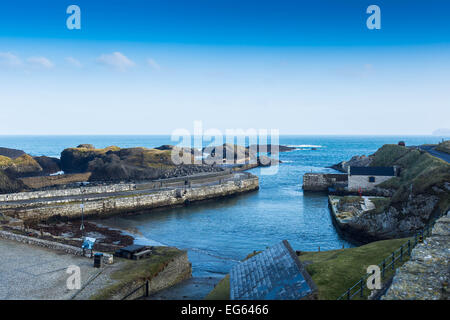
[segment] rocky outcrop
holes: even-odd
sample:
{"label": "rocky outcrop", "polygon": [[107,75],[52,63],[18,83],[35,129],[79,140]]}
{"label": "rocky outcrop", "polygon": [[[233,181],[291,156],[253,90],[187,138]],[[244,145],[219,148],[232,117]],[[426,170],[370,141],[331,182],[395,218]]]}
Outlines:
{"label": "rocky outcrop", "polygon": [[436,210],[439,198],[435,196],[425,195],[417,195],[397,206],[387,205],[383,208],[377,208],[377,210],[362,211],[352,215],[342,214],[345,210],[337,203],[333,203],[330,199],[330,205],[332,212],[332,216],[335,221],[338,228],[345,234],[351,238],[363,242],[369,242],[379,240],[405,237],[414,235],[425,227],[431,219]]}
{"label": "rocky outcrop", "polygon": [[21,150],[13,149],[8,148],[0,147],[0,156],[9,157],[7,158],[15,159],[21,156],[26,154],[25,152]]}
{"label": "rocky outcrop", "polygon": [[374,156],[367,156],[363,155],[361,156],[354,156],[348,161],[343,161],[337,164],[331,166],[331,169],[332,168],[339,171],[347,173],[348,171],[348,167],[351,166],[361,167],[368,166],[372,163],[373,157]]}
{"label": "rocky outcrop", "polygon": [[296,147],[292,147],[281,145],[273,145],[270,144],[266,145],[252,145],[248,148],[252,150],[257,150],[257,152],[268,152],[266,153],[287,152],[292,151],[297,149]]}
{"label": "rocky outcrop", "polygon": [[198,149],[196,153],[196,149],[192,148],[175,146],[173,145],[162,145],[162,146],[154,148],[154,149],[163,151],[170,150],[170,151],[175,150],[179,150],[179,152],[186,153],[193,155],[197,153],[200,153],[200,149],[199,151]]}
{"label": "rocky outcrop", "polygon": [[450,211],[447,215],[437,220],[430,237],[426,238],[423,242],[418,244],[412,251],[410,260],[397,270],[392,282],[386,293],[381,299],[384,300],[448,300],[450,296],[448,287],[450,268],[449,270],[450,250]]}
{"label": "rocky outcrop", "polygon": [[33,157],[33,159],[41,166],[43,175],[44,174],[52,174],[61,171],[61,163],[60,159],[52,157],[42,156]]}
{"label": "rocky outcrop", "polygon": [[0,169],[6,172],[10,176],[16,177],[20,177],[33,176],[41,174],[43,170],[37,161],[30,156],[25,154],[13,159],[2,156],[0,160]]}
{"label": "rocky outcrop", "polygon": [[368,157],[353,157],[350,165],[389,166],[395,166],[400,169],[400,175],[383,182],[371,191],[371,195],[379,195],[391,197],[389,203],[380,210],[365,212],[342,221],[339,217],[335,219],[339,228],[351,237],[363,241],[394,238],[410,236],[428,224],[433,216],[447,211],[450,207],[450,164],[419,150],[398,145],[385,145]]}
{"label": "rocky outcrop", "polygon": [[[172,161],[172,153],[177,147],[166,145],[155,149],[139,148],[127,148],[121,149],[117,147],[110,147],[102,149],[85,148],[87,147],[65,149],[61,155],[61,166],[63,171],[68,172],[91,172],[90,181],[103,181],[107,182],[122,181],[153,180],[190,175],[202,172],[216,172],[224,170],[217,166],[189,164],[175,165]],[[192,150],[188,148],[181,148],[179,152],[188,152],[192,157]]]}
{"label": "rocky outcrop", "polygon": [[55,173],[61,170],[60,167],[60,159],[48,157],[45,156],[33,157],[20,150],[4,148],[0,148],[0,170],[6,171],[10,176],[19,177],[37,176],[38,175]]}
{"label": "rocky outcrop", "polygon": [[[61,168],[64,172],[69,173],[80,173],[88,171],[89,162],[96,158],[108,153],[110,151],[114,151],[121,150],[117,147],[112,146],[107,148],[101,149],[96,149],[84,147],[76,148],[69,148],[62,151],[61,156]],[[82,146],[87,146],[85,145],[79,145]]]}
{"label": "rocky outcrop", "polygon": [[95,147],[91,144],[81,144],[76,147],[78,148],[91,149],[95,149]]}
{"label": "rocky outcrop", "polygon": [[[262,154],[257,153],[268,150],[262,150],[262,146],[253,145],[252,147],[247,147],[225,143],[221,146],[209,147],[203,149],[203,153],[208,154],[205,163],[226,164],[241,166],[243,171],[254,167],[275,165],[281,163],[278,159],[272,158]],[[273,152],[271,145],[267,145],[267,149]]]}
{"label": "rocky outcrop", "polygon": [[225,143],[221,146],[209,147],[203,149],[203,153],[208,153],[210,157],[218,159],[225,159],[237,162],[243,162],[251,156],[249,149],[243,146]]}
{"label": "rocky outcrop", "polygon": [[22,191],[25,189],[25,185],[19,180],[15,179],[14,177],[10,177],[5,173],[0,170],[0,194],[10,193],[14,193]]}

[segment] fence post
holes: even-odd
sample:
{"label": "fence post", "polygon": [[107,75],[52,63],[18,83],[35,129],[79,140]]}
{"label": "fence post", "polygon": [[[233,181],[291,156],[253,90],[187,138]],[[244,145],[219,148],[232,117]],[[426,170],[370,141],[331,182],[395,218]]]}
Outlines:
{"label": "fence post", "polygon": [[402,263],[403,259],[403,244],[400,249],[400,260]]}
{"label": "fence post", "polygon": [[364,281],[362,280],[365,278],[361,278],[360,283],[360,297],[363,298],[363,294],[364,284],[363,286]]}
{"label": "fence post", "polygon": [[149,280],[147,280],[145,284],[145,297],[148,297],[149,295]]}
{"label": "fence post", "polygon": [[411,253],[411,249],[410,240],[408,240],[408,254],[410,257]]}
{"label": "fence post", "polygon": [[395,268],[395,265],[394,267],[395,263],[395,254],[396,253],[392,252],[392,270],[396,269]]}

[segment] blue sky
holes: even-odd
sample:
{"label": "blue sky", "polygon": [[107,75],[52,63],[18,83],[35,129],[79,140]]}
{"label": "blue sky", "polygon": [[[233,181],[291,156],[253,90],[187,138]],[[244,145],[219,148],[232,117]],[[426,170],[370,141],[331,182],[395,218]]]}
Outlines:
{"label": "blue sky", "polygon": [[[450,127],[450,3],[443,1],[320,1],[237,1],[233,0],[89,1],[23,1],[19,0],[0,3],[0,110],[6,122],[2,122],[0,134],[169,134],[176,128],[192,129],[194,120],[202,120],[205,128],[279,129],[283,134],[430,134],[434,129]],[[81,9],[81,30],[68,30],[66,26],[66,7],[76,3]],[[366,26],[366,7],[376,3],[381,9],[381,30],[369,30]]]}

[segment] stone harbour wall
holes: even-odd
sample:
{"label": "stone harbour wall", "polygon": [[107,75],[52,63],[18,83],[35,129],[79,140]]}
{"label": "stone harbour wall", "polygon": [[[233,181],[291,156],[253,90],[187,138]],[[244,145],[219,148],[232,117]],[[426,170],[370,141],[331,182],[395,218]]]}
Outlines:
{"label": "stone harbour wall", "polygon": [[436,221],[432,231],[432,235],[416,246],[412,251],[410,260],[397,270],[392,282],[386,293],[381,299],[384,300],[448,300],[449,296],[448,281],[449,281],[450,239],[450,210],[446,216],[442,217]]}
{"label": "stone harbour wall", "polygon": [[201,173],[194,175],[182,177],[177,177],[158,180],[149,182],[127,183],[120,183],[104,185],[98,185],[94,186],[88,185],[76,188],[58,189],[25,192],[5,194],[0,194],[0,202],[15,201],[60,197],[65,197],[95,194],[99,194],[121,192],[146,189],[168,188],[184,185],[186,180],[192,183],[206,183],[216,181],[222,179],[226,179],[231,177],[231,170],[208,173]]}
{"label": "stone harbour wall", "polygon": [[45,198],[57,197],[78,196],[82,194],[81,190],[83,190],[83,194],[95,194],[110,193],[127,191],[136,190],[136,184],[111,184],[113,185],[99,186],[91,186],[80,188],[73,188],[53,190],[37,191],[28,192],[24,192],[9,194],[4,194],[0,195],[0,202],[28,200],[34,199]]}
{"label": "stone harbour wall", "polygon": [[306,173],[303,177],[303,190],[308,191],[328,191],[328,188],[334,186],[338,184],[345,184],[348,178],[346,174],[334,174],[312,173]]}
{"label": "stone harbour wall", "polygon": [[56,242],[45,240],[17,234],[11,232],[0,230],[0,238],[19,242],[38,246],[53,250],[61,251],[70,254],[81,256],[83,255],[83,249],[72,246]]}
{"label": "stone harbour wall", "polygon": [[[188,279],[192,277],[192,264],[189,262],[187,252],[184,253],[176,257],[166,265],[164,269],[155,276],[149,281],[149,295],[153,294],[177,284],[184,280]],[[145,280],[139,280],[141,281],[136,281],[131,285],[123,288],[112,297],[111,300],[120,300],[135,289],[145,285]],[[138,290],[127,298],[127,300],[132,300],[141,298],[144,294],[145,290],[145,286],[140,290]]]}
{"label": "stone harbour wall", "polygon": [[[224,197],[259,189],[259,181],[257,176],[249,175],[238,180],[227,181],[220,184],[189,188],[177,188],[170,190],[165,190],[148,193],[130,193],[129,195],[113,196],[107,196],[99,198],[88,199],[84,204],[84,215],[101,217],[121,213],[131,213],[160,207],[181,205],[208,199]],[[72,219],[81,218],[80,199],[75,200],[65,199],[67,200],[49,201],[44,201],[31,205],[25,204],[14,207],[4,207],[1,209],[3,214],[26,221],[44,221],[54,217]]]}

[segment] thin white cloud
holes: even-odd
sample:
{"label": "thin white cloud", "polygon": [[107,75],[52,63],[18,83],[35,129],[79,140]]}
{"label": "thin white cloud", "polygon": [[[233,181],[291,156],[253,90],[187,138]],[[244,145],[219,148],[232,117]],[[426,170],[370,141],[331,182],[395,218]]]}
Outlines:
{"label": "thin white cloud", "polygon": [[37,67],[41,67],[49,69],[54,67],[54,65],[48,58],[42,57],[31,57],[27,59],[27,62],[33,66]]}
{"label": "thin white cloud", "polygon": [[156,70],[160,70],[161,68],[160,66],[154,59],[150,58],[146,60],[148,61],[147,62],[149,66]]}
{"label": "thin white cloud", "polygon": [[97,60],[98,63],[108,66],[121,71],[125,71],[129,68],[135,66],[135,63],[123,54],[119,52],[114,52],[111,54],[102,54]]}
{"label": "thin white cloud", "polygon": [[3,66],[13,67],[22,65],[22,60],[18,57],[10,52],[0,52],[0,65]]}
{"label": "thin white cloud", "polygon": [[78,60],[72,57],[66,57],[65,60],[66,62],[75,67],[79,67],[78,68],[82,67],[82,63]]}
{"label": "thin white cloud", "polygon": [[374,65],[370,64],[365,64],[361,66],[356,66],[341,68],[335,71],[340,76],[346,77],[349,78],[367,78],[372,75],[375,71]]}

